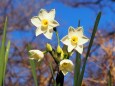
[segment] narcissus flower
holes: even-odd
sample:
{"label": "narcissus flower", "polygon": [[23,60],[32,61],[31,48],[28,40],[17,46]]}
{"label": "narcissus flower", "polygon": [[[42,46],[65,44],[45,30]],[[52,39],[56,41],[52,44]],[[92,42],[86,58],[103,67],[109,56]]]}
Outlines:
{"label": "narcissus flower", "polygon": [[68,35],[67,35],[64,37],[63,37],[61,41],[63,41],[61,42],[68,46],[68,52],[70,52],[74,49],[77,50],[81,55],[83,51],[83,44],[87,42],[88,42],[89,39],[85,36],[83,34],[83,28],[81,27],[76,28],[78,29],[74,29],[74,28],[70,26],[68,31]]}
{"label": "narcissus flower", "polygon": [[37,27],[36,32],[36,36],[37,36],[43,33],[48,39],[51,39],[52,37],[53,32],[53,28],[59,26],[59,24],[55,19],[54,21],[55,15],[55,9],[53,9],[49,12],[48,13],[45,9],[41,9],[38,15],[39,16],[35,16],[31,18],[31,20],[32,24],[36,26]]}
{"label": "narcissus flower", "polygon": [[31,57],[30,59],[34,60],[32,59],[38,60],[38,62],[42,60],[44,57],[44,55],[42,51],[38,50],[31,50],[29,51],[31,55]]}
{"label": "narcissus flower", "polygon": [[72,72],[74,67],[73,62],[72,61],[68,59],[65,59],[61,61],[59,67],[60,71],[61,70],[64,75],[66,75],[68,72]]}

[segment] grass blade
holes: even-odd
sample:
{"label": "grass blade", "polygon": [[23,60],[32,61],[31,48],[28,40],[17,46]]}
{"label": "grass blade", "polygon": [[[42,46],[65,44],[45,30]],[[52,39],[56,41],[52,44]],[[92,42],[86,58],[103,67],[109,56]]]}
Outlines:
{"label": "grass blade", "polygon": [[38,85],[37,79],[36,68],[34,60],[29,60],[30,62],[32,74],[34,79],[35,85],[35,86],[39,86]]}
{"label": "grass blade", "polygon": [[4,28],[3,35],[1,48],[0,51],[1,51],[0,54],[0,86],[2,86],[3,82],[3,78],[4,70],[5,56],[5,45],[6,39],[6,35],[7,21],[7,17],[5,21]]}
{"label": "grass blade", "polygon": [[52,76],[54,82],[54,86],[58,86],[56,84],[56,82],[54,78],[54,74],[52,66],[52,63],[49,62],[50,69]]}
{"label": "grass blade", "polygon": [[108,74],[109,78],[108,82],[108,86],[112,86],[112,78],[110,70],[109,70]]}
{"label": "grass blade", "polygon": [[[37,76],[36,71],[36,66],[35,61],[30,59],[29,61],[30,63],[32,73],[34,80],[35,86],[38,86]],[[31,48],[31,46],[29,44],[27,47],[28,52]],[[29,56],[31,55],[29,54],[28,54]]]}
{"label": "grass blade", "polygon": [[87,60],[90,53],[90,50],[92,46],[93,42],[97,29],[100,19],[101,15],[101,12],[99,12],[95,22],[94,27],[91,38],[88,48],[88,50],[86,54],[86,58],[85,58],[84,62],[80,76],[79,82],[78,86],[81,86],[82,82],[82,81],[84,74],[85,69]]}
{"label": "grass blade", "polygon": [[4,70],[3,81],[4,83],[6,69],[8,58],[10,47],[10,41],[8,41],[8,42],[5,53],[5,59]]}
{"label": "grass blade", "polygon": [[77,52],[76,53],[76,59],[75,64],[74,77],[74,86],[79,86],[77,85],[78,83],[80,72],[81,60],[81,55]]}

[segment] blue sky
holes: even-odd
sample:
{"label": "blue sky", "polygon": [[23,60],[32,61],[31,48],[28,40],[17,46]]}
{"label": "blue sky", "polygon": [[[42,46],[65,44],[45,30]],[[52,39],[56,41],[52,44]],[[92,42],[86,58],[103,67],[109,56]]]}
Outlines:
{"label": "blue sky", "polygon": [[[82,26],[84,27],[84,31],[86,35],[88,31],[88,30],[92,28],[93,28],[93,27],[95,20],[96,17],[98,12],[101,11],[102,11],[102,16],[100,21],[99,28],[102,29],[102,28],[107,30],[108,32],[110,29],[108,31],[109,25],[107,29],[107,26],[108,24],[112,22],[115,23],[115,20],[114,13],[112,13],[108,7],[104,8],[102,9],[104,10],[97,9],[95,12],[94,10],[89,8],[90,7],[83,7],[73,8],[69,6],[64,5],[63,3],[54,1],[54,2],[51,3],[44,7],[45,9],[49,10],[53,8],[57,9],[56,10],[56,20],[60,23],[59,30],[59,31],[63,37],[64,34],[67,34],[68,27],[70,26],[77,27],[78,20],[80,19],[81,23],[81,27]],[[64,33],[61,33],[62,32]]]}
{"label": "blue sky", "polygon": [[[79,19],[81,22],[81,26],[83,26],[85,35],[89,37],[90,37],[91,33],[90,35],[89,30],[93,28],[94,23],[98,12],[100,11],[102,12],[102,16],[99,24],[99,29],[106,29],[107,31],[111,31],[113,30],[110,25],[110,23],[114,24],[115,22],[115,20],[114,13],[110,11],[111,10],[107,7],[106,7],[102,9],[101,10],[97,8],[97,10],[90,9],[89,7],[83,6],[75,8],[68,6],[62,3],[57,1],[53,1],[53,2],[44,6],[43,8],[47,9],[49,11],[52,9],[56,9],[56,20],[59,22],[60,26],[58,28],[59,33],[60,37],[61,38],[67,34],[68,32],[68,27],[71,26],[75,27],[76,29],[78,22]],[[16,35],[16,40],[18,37],[20,41],[22,38],[25,39],[27,38],[31,40],[31,37],[33,37],[29,35],[35,35],[34,32],[35,31],[36,27],[33,27],[32,30],[28,31],[28,33],[23,32],[19,31],[15,31],[14,30],[13,35]],[[38,37],[40,40],[40,37],[44,37],[45,38],[43,35]],[[53,38],[54,40],[55,38],[55,34]],[[19,36],[21,35],[24,37]],[[113,4],[112,4],[113,6],[115,5]],[[37,15],[36,13],[35,16]],[[25,34],[24,36],[22,35]],[[33,29],[34,31],[32,31]],[[45,40],[47,40],[46,38]]]}

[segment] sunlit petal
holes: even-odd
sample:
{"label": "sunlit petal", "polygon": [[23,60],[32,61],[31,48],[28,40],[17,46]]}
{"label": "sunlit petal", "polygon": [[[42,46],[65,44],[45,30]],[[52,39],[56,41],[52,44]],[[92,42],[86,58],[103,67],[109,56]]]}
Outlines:
{"label": "sunlit petal", "polygon": [[37,27],[39,27],[41,23],[40,18],[39,20],[38,16],[34,16],[36,17],[32,17],[31,20],[32,24],[36,26]]}
{"label": "sunlit petal", "polygon": [[42,28],[37,28],[36,31],[36,36],[37,36],[43,33],[44,32],[40,29]]}
{"label": "sunlit petal", "polygon": [[71,25],[68,30],[68,37],[71,38],[74,34],[75,36],[75,30]]}
{"label": "sunlit petal", "polygon": [[55,20],[51,20],[49,23],[50,26],[55,27],[59,26],[59,23]]}
{"label": "sunlit petal", "polygon": [[49,17],[50,20],[54,20],[55,16],[55,9],[53,9],[48,13]]}
{"label": "sunlit petal", "polygon": [[65,44],[66,45],[68,45],[69,41],[68,35],[67,35],[61,39],[61,42]]}
{"label": "sunlit petal", "polygon": [[85,36],[83,36],[79,38],[78,44],[80,45],[84,44],[90,40]]}
{"label": "sunlit petal", "polygon": [[52,39],[53,32],[53,28],[51,29],[50,29],[45,32],[44,31],[44,35],[49,39]]}
{"label": "sunlit petal", "polygon": [[60,71],[61,70],[64,75],[66,75],[68,72],[72,72],[74,67],[73,62],[72,61],[68,59],[65,59],[61,61],[59,67]]}
{"label": "sunlit petal", "polygon": [[75,49],[76,50],[81,54],[82,54],[83,50],[83,45],[77,45]]}
{"label": "sunlit petal", "polygon": [[44,58],[44,55],[42,51],[38,50],[30,50],[29,53],[31,54],[31,58],[29,59],[33,60],[34,59],[40,61]]}
{"label": "sunlit petal", "polygon": [[75,29],[76,35],[80,37],[83,36],[83,27],[77,27],[79,28]]}
{"label": "sunlit petal", "polygon": [[45,19],[46,18],[47,18],[48,13],[45,9],[41,9],[38,15],[38,16],[40,19],[41,20]]}

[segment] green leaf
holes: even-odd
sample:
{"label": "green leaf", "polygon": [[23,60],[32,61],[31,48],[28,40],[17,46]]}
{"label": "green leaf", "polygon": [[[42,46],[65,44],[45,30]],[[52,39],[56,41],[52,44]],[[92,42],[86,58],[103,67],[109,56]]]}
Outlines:
{"label": "green leaf", "polygon": [[[36,71],[36,66],[35,61],[30,59],[29,61],[30,63],[32,73],[34,80],[35,86],[38,86],[37,76]],[[31,48],[31,46],[29,44],[27,47],[28,52]],[[29,56],[31,55],[29,54],[28,54]]]}
{"label": "green leaf", "polygon": [[63,86],[64,82],[64,76],[62,72],[60,70],[57,74],[56,79],[56,84],[59,86]]}
{"label": "green leaf", "polygon": [[84,74],[85,69],[87,60],[90,53],[90,52],[93,42],[97,29],[100,19],[101,15],[101,12],[99,12],[95,22],[94,27],[91,38],[88,48],[88,50],[86,54],[86,58],[85,58],[84,62],[80,76],[79,82],[78,86],[81,86],[82,82],[82,81]]}
{"label": "green leaf", "polygon": [[29,60],[30,62],[32,74],[34,79],[35,85],[36,86],[38,86],[37,77],[36,70],[36,66],[34,60]]}
{"label": "green leaf", "polygon": [[8,41],[8,42],[5,53],[5,58],[4,71],[3,80],[4,82],[5,76],[6,69],[8,58],[10,47],[10,41]]}
{"label": "green leaf", "polygon": [[58,42],[58,45],[60,45],[60,40],[57,29],[56,27],[52,29],[55,31]]}
{"label": "green leaf", "polygon": [[0,51],[1,51],[0,54],[0,86],[2,86],[3,82],[4,69],[5,59],[5,45],[6,39],[6,35],[7,21],[7,17],[5,21],[4,28],[3,35],[1,48]]}
{"label": "green leaf", "polygon": [[52,66],[52,63],[49,62],[50,70],[53,78],[54,84],[54,86],[58,86],[56,84],[56,82],[54,78],[54,74]]}
{"label": "green leaf", "polygon": [[79,86],[77,85],[78,83],[80,72],[81,61],[81,57],[80,53],[76,52],[76,59],[75,64],[74,77],[74,86]]}
{"label": "green leaf", "polygon": [[112,78],[110,70],[109,70],[108,74],[109,78],[108,82],[108,86],[112,86]]}
{"label": "green leaf", "polygon": [[[79,54],[76,50],[76,59],[75,64],[74,77],[74,86],[77,86],[78,84],[79,77],[80,73],[81,61],[81,57],[80,52]],[[80,25],[80,19],[78,22],[78,28]]]}

